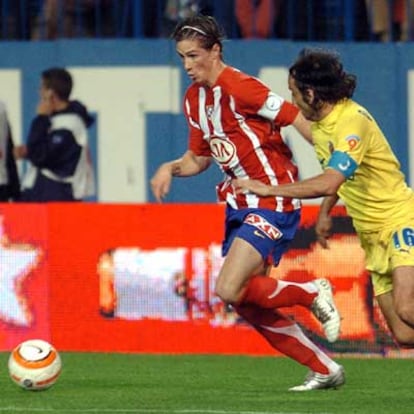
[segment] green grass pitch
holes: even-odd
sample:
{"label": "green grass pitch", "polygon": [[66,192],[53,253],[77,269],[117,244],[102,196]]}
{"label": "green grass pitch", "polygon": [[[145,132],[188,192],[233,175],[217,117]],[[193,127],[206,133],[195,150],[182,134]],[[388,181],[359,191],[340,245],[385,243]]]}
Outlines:
{"label": "green grass pitch", "polygon": [[323,414],[338,413],[397,414],[414,413],[413,361],[405,359],[365,359],[341,358],[337,359],[346,368],[347,382],[341,389],[300,393],[287,392],[288,388],[301,382],[306,374],[307,369],[286,358],[203,355],[152,355],[89,353],[62,353],[63,371],[57,383],[51,389],[36,392],[22,390],[9,379],[7,371],[8,353],[0,353],[1,372],[0,381],[0,413],[45,414],[107,413],[120,414],[146,413],[197,414],[267,414],[308,413]]}

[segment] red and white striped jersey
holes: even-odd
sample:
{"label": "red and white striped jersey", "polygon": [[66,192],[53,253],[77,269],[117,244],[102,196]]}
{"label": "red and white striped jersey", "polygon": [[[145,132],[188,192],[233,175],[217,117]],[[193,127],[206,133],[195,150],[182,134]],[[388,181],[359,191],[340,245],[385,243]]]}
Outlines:
{"label": "red and white striped jersey", "polygon": [[300,208],[300,200],[280,197],[270,198],[261,198],[251,194],[236,194],[229,181],[233,178],[246,178],[257,179],[267,184],[276,185],[297,181],[297,166],[291,161],[292,153],[280,136],[280,128],[292,124],[298,113],[298,109],[293,105],[274,93],[258,79],[243,73],[232,67],[226,67],[219,77],[215,85],[211,88],[194,83],[187,90],[184,101],[184,110],[189,127],[189,149],[196,155],[213,157],[227,177],[217,188],[219,201],[226,201],[232,208],[267,208],[275,211],[286,212]]}

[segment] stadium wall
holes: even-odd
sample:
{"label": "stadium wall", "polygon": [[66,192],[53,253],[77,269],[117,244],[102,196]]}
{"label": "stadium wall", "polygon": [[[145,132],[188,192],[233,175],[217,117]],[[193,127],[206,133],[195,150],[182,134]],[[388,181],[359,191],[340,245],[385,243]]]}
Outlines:
{"label": "stadium wall", "polygon": [[[269,345],[214,295],[213,287],[222,261],[220,247],[224,214],[224,206],[215,204],[110,204],[106,203],[68,204],[0,204],[0,351],[8,351],[25,339],[40,338],[51,341],[59,350],[74,351],[155,353],[204,353],[262,355],[274,355]],[[372,302],[370,281],[364,269],[364,256],[343,207],[337,207],[334,216],[334,235],[329,250],[322,249],[315,241],[313,226],[318,212],[316,206],[305,206],[300,229],[289,251],[271,276],[296,281],[305,281],[318,277],[330,278],[335,288],[335,298],[343,318],[341,339],[333,344],[326,342],[319,324],[307,309],[296,307],[282,310],[297,320],[317,343],[333,352],[384,355],[395,354],[395,347],[377,308]]]}
{"label": "stadium wall", "polygon": [[[130,203],[152,201],[147,182],[159,163],[182,153],[186,146],[186,126],[182,115],[181,100],[188,81],[186,74],[182,71],[172,43],[166,40],[62,40],[50,42],[0,42],[0,97],[8,106],[16,143],[24,141],[38,101],[38,82],[41,71],[50,66],[66,66],[74,74],[75,86],[73,97],[83,100],[96,115],[97,122],[91,132],[91,145],[98,176],[98,201]],[[305,43],[285,41],[256,41],[230,40],[225,42],[225,57],[227,62],[262,79],[280,94],[288,98],[287,81],[287,69],[302,48],[306,46],[322,46],[336,49],[341,53],[347,69],[357,75],[359,84],[355,97],[372,112],[383,129],[400,160],[404,171],[412,184],[414,180],[414,45],[393,43]],[[220,172],[213,167],[206,174],[186,180],[176,180],[168,201],[175,202],[211,202],[215,200],[214,185],[220,178]],[[302,168],[302,177],[318,172],[318,165],[313,156],[312,150],[288,129],[286,135]]]}

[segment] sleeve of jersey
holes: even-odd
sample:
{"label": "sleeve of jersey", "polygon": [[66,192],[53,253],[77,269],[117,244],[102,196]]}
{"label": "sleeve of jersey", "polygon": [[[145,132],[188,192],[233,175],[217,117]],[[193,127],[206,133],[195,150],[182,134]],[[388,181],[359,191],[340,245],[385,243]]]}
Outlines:
{"label": "sleeve of jersey", "polygon": [[364,124],[365,120],[361,119],[362,122],[355,122],[355,120],[347,122],[341,122],[338,126],[337,131],[337,135],[335,138],[335,150],[332,154],[327,166],[328,168],[332,168],[340,172],[348,179],[353,175],[361,162],[365,154],[369,144],[369,139],[366,133],[366,125]]}
{"label": "sleeve of jersey", "polygon": [[281,127],[291,125],[296,118],[299,112],[299,109],[291,103],[286,101],[283,101],[279,112],[275,119],[275,123],[279,126]]}
{"label": "sleeve of jersey", "polygon": [[249,112],[256,114],[273,122],[279,127],[288,126],[294,121],[299,111],[297,107],[286,101],[284,98],[273,92],[259,80],[254,78],[248,78],[241,83],[241,87],[238,94],[244,104],[245,109]]}
{"label": "sleeve of jersey", "polygon": [[202,156],[210,156],[211,154],[209,145],[207,141],[203,139],[204,134],[199,124],[196,120],[196,116],[191,112],[194,111],[194,107],[191,107],[190,101],[187,96],[184,102],[184,112],[187,122],[189,130],[188,149],[192,151],[195,155]]}

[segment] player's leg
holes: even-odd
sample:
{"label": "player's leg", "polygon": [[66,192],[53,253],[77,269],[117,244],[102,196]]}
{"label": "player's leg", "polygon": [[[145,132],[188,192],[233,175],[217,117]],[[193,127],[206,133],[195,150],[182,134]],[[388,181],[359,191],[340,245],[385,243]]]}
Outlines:
{"label": "player's leg", "polygon": [[393,293],[394,305],[395,311],[402,321],[414,329],[414,219],[410,219],[404,226],[401,226],[393,233],[390,245],[390,262],[392,270]]}
{"label": "player's leg", "polygon": [[[389,274],[385,274],[381,275],[377,273],[372,273],[371,277],[375,296],[378,304],[390,330],[398,344],[403,347],[414,347],[414,329],[401,317],[412,305],[414,298],[413,294],[414,284],[414,276],[413,274],[414,268],[410,266],[399,266],[394,269],[393,275]],[[405,304],[408,300],[408,305]]]}
{"label": "player's leg", "polygon": [[233,242],[220,271],[216,284],[216,294],[225,302],[231,304],[237,304],[252,303],[268,309],[298,305],[310,307],[318,295],[318,287],[314,282],[301,283],[297,283],[279,280],[265,276],[265,264],[261,254],[248,242],[243,239],[236,237]]}
{"label": "player's leg", "polygon": [[409,220],[406,224],[395,229],[388,228],[378,232],[359,233],[359,237],[366,256],[367,268],[370,272],[375,296],[389,328],[397,342],[403,347],[414,347],[414,221]]}
{"label": "player's leg", "polygon": [[[237,227],[234,216],[232,221],[226,220],[226,239],[232,241],[228,250],[224,249],[226,257],[218,277],[216,285],[216,293],[225,303],[241,305],[251,304],[268,309],[297,305],[301,305],[312,309],[315,315],[322,323],[328,339],[332,342],[336,340],[339,334],[340,324],[340,317],[333,301],[332,292],[329,282],[318,280],[317,282],[297,283],[279,280],[258,274],[258,269],[264,271],[271,258],[276,265],[292,239],[298,220],[298,216],[284,218],[282,231],[277,226],[280,215],[272,216],[273,212],[265,212],[261,211],[254,214],[254,218],[242,216]],[[273,231],[266,232],[267,227]],[[260,224],[256,226],[251,222]]]}
{"label": "player's leg", "polygon": [[[392,271],[392,278],[388,274],[388,280],[392,282],[392,308],[390,305],[390,301],[387,297],[382,299],[384,314],[387,313],[387,320],[396,340],[401,346],[408,347],[414,347],[414,222],[411,220],[403,226],[399,226],[397,230],[393,232],[388,246],[386,258],[388,258]],[[398,319],[394,317],[397,315]]]}
{"label": "player's leg", "polygon": [[394,269],[393,274],[393,287],[394,285],[393,294],[394,304],[396,312],[402,321],[414,329],[414,266],[401,266]]}
{"label": "player's leg", "polygon": [[403,347],[410,348],[414,348],[414,330],[401,319],[398,315],[395,309],[394,303],[393,292],[389,292],[378,296],[376,298],[382,313],[386,321],[389,328],[398,344]]}
{"label": "player's leg", "polygon": [[[248,282],[255,286],[251,289],[258,290],[261,303],[256,303],[263,307],[272,308],[297,304],[302,304],[309,307],[319,290],[313,283],[301,284],[287,284],[298,292],[290,294],[290,298],[280,299],[284,292],[277,292],[266,300],[270,293],[275,291],[279,281],[263,277],[271,261],[277,264],[294,235],[300,218],[299,213],[294,213],[283,215],[269,211],[256,209],[244,211],[234,210],[228,208],[226,212],[226,234],[223,246],[223,253],[225,260],[219,274],[216,284],[216,293],[224,302],[232,304],[239,303],[245,293]],[[283,219],[285,228],[281,230],[277,222]],[[279,290],[282,290],[283,283],[279,283]],[[297,297],[302,293],[304,297]]]}
{"label": "player's leg", "polygon": [[259,332],[269,343],[273,348],[303,365],[309,368],[310,372],[307,376],[304,383],[298,386],[292,387],[290,391],[308,391],[319,389],[336,388],[344,384],[345,380],[343,367],[338,364],[334,361],[313,343],[309,339],[302,331],[297,324],[276,310],[259,308],[255,305],[236,306],[237,312]]}
{"label": "player's leg", "polygon": [[[300,363],[309,367],[311,374],[304,384],[293,391],[305,391],[323,388],[330,388],[341,385],[344,381],[342,368],[323,353],[308,339],[294,322],[277,312],[274,308],[281,303],[293,305],[301,301],[311,304],[318,295],[318,286],[312,283],[306,283],[304,288],[299,284],[279,281],[266,276],[269,265],[268,260],[275,247],[275,241],[260,233],[256,227],[249,224],[244,224],[244,215],[238,222],[234,216],[232,221],[226,220],[226,238],[223,251],[226,257],[216,283],[216,294],[226,302],[234,305],[237,312],[249,323],[276,349]],[[242,299],[248,289],[252,298],[247,301]],[[285,246],[278,252],[281,256]],[[262,276],[251,276],[261,272]],[[252,290],[258,291],[253,295]],[[243,238],[237,236],[242,234]],[[302,299],[297,298],[302,295]]]}
{"label": "player's leg", "polygon": [[236,237],[233,241],[221,268],[216,282],[215,291],[218,296],[226,303],[230,304],[234,304],[238,302],[251,275],[257,272],[263,273],[265,270],[265,265],[261,255],[252,245],[245,241]]}

